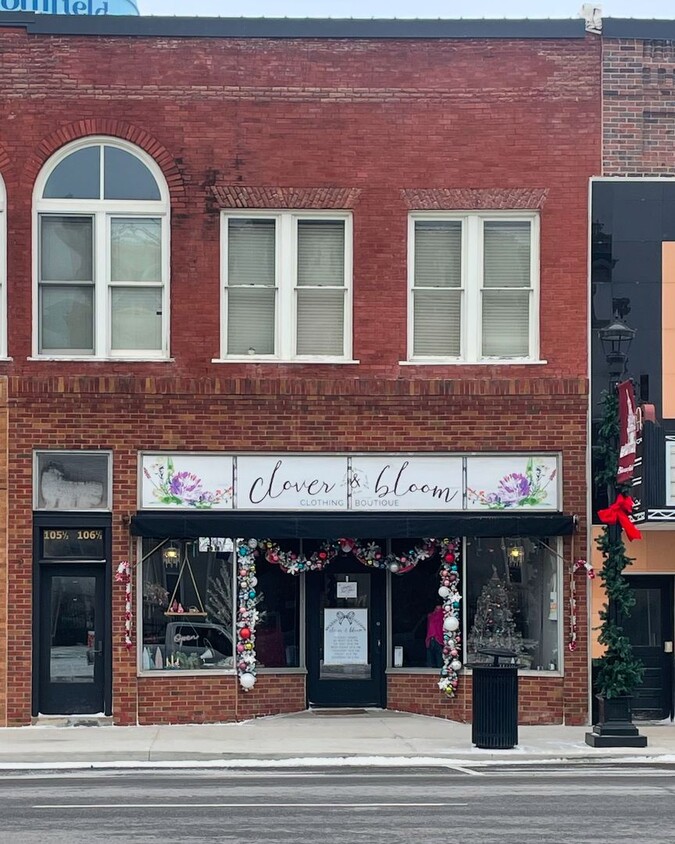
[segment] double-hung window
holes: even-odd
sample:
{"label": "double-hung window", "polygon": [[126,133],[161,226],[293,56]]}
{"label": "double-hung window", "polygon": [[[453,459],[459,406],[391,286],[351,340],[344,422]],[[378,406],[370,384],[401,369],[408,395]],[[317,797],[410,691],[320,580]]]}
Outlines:
{"label": "double-hung window", "polygon": [[487,213],[415,214],[410,217],[409,243],[410,315],[409,360],[421,362],[452,362],[533,361],[538,359],[538,320],[539,222],[536,214]]}
{"label": "double-hung window", "polygon": [[351,358],[351,215],[342,213],[278,212],[236,213],[223,214],[223,359],[240,359],[327,361],[345,361]]}
{"label": "double-hung window", "polygon": [[65,148],[48,163],[37,182],[35,197],[37,237],[36,262],[37,290],[35,320],[36,326],[35,351],[39,356],[60,357],[155,359],[168,356],[169,204],[167,186],[157,165],[139,149],[112,139],[88,139]]}

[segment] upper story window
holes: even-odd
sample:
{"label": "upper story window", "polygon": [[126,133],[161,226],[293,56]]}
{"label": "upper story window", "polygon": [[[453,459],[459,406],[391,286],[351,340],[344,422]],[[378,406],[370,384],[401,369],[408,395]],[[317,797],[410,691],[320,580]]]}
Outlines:
{"label": "upper story window", "polygon": [[7,353],[6,338],[7,334],[6,317],[6,204],[6,197],[4,183],[0,175],[0,357],[4,357]]}
{"label": "upper story window", "polygon": [[245,212],[223,214],[223,325],[222,358],[233,359],[344,361],[351,357],[351,215],[342,213]]}
{"label": "upper story window", "polygon": [[39,356],[68,357],[158,359],[168,355],[169,198],[165,180],[153,160],[133,146],[109,138],[87,139],[65,147],[50,160],[41,173],[35,188],[37,295],[35,299],[35,350]]}
{"label": "upper story window", "polygon": [[409,360],[423,362],[512,362],[538,360],[538,313],[539,233],[538,218],[535,214],[493,213],[414,214],[410,219],[409,245],[410,312]]}

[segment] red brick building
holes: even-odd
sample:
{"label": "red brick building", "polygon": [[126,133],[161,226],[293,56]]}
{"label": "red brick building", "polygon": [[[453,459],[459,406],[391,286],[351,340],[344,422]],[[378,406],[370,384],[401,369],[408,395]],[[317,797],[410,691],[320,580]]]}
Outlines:
{"label": "red brick building", "polygon": [[0,15],[4,71],[0,84],[0,218],[6,243],[6,340],[1,375],[0,724],[24,725],[39,715],[103,713],[119,724],[218,721],[323,706],[383,706],[462,720],[471,718],[471,675],[459,663],[476,661],[484,646],[505,645],[519,655],[522,723],[585,723],[589,712],[585,583],[577,582],[575,627],[569,603],[572,561],[586,551],[586,428],[588,397],[586,316],[587,184],[600,165],[600,44],[578,21],[515,22],[251,21],[122,18],[64,20]]}

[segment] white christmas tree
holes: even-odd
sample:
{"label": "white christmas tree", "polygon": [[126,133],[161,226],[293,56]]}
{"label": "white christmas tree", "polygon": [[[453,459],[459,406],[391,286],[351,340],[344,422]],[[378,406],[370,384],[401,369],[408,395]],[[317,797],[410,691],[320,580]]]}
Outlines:
{"label": "white christmas tree", "polygon": [[485,648],[504,648],[512,651],[519,655],[525,650],[521,633],[517,630],[510,607],[508,591],[493,566],[493,575],[483,588],[478,601],[473,625],[468,638],[468,652],[470,661],[479,662],[488,662],[492,659],[478,652]]}

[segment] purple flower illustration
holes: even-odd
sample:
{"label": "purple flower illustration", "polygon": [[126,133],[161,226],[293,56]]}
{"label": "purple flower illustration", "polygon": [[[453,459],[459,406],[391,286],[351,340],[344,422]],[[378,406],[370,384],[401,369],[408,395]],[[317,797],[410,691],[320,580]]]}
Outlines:
{"label": "purple flower illustration", "polygon": [[231,487],[212,491],[203,489],[203,480],[193,472],[185,471],[176,471],[172,458],[166,458],[166,465],[162,463],[155,463],[150,467],[150,471],[145,467],[143,471],[146,478],[152,483],[154,496],[161,504],[208,509],[228,499],[232,492]]}
{"label": "purple flower illustration", "polygon": [[519,473],[512,473],[499,480],[496,498],[503,502],[505,507],[511,506],[519,503],[519,501],[529,496],[531,492],[531,485],[526,476]]}
{"label": "purple flower illustration", "polygon": [[505,509],[517,507],[537,507],[542,505],[548,497],[547,487],[556,476],[557,472],[556,468],[550,469],[544,464],[535,464],[531,457],[527,462],[525,473],[517,472],[512,472],[502,477],[498,482],[496,491],[490,491],[467,489],[467,496],[470,501],[492,509]]}

